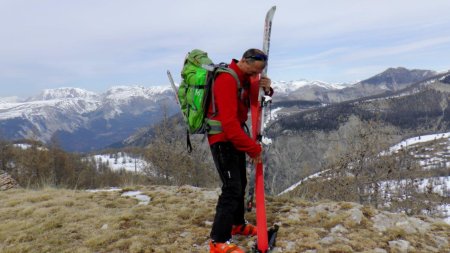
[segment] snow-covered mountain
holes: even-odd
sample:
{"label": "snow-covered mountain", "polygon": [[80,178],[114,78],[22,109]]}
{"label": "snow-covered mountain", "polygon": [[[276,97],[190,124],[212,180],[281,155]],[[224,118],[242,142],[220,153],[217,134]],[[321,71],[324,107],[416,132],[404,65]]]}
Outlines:
{"label": "snow-covered mountain", "polygon": [[[35,139],[48,143],[55,135],[57,140],[63,148],[69,151],[85,151],[101,148],[122,141],[143,127],[147,127],[159,121],[164,114],[169,116],[178,111],[178,107],[173,97],[173,92],[169,86],[150,87],[134,86],[116,86],[100,94],[82,89],[69,87],[53,89],[46,89],[39,94],[24,100],[16,97],[0,98],[0,132],[2,137],[11,140],[24,139]],[[276,97],[281,100],[288,99],[303,99],[308,100],[308,94],[316,94],[321,91],[341,89],[345,86],[317,81],[298,80],[287,82],[273,82],[273,87],[277,93]]]}
{"label": "snow-covered mountain", "polygon": [[362,81],[350,84],[342,83],[329,83],[321,81],[311,81],[303,79],[292,81],[285,81],[273,82],[273,87],[276,93],[273,101],[290,100],[297,100],[314,101],[328,103],[333,103],[346,101],[379,94],[387,92],[394,92],[408,87],[414,84],[431,78],[438,75],[437,72],[429,70],[420,70],[414,69],[410,70],[402,67],[390,68],[381,73]]}
{"label": "snow-covered mountain", "polygon": [[38,95],[21,101],[17,98],[10,98],[0,99],[0,131],[3,138],[14,140],[15,139],[30,138],[48,142],[56,134],[58,140],[65,149],[75,151],[84,151],[103,147],[126,138],[141,127],[145,127],[157,122],[164,113],[171,115],[177,107],[173,98],[173,94],[169,86],[165,87],[154,87],[148,88],[140,86],[116,86],[101,94],[77,88],[62,88],[45,90]]}
{"label": "snow-covered mountain", "polygon": [[272,86],[274,89],[284,93],[295,91],[302,88],[309,87],[314,87],[326,89],[341,89],[345,88],[345,84],[338,84],[328,83],[320,81],[309,81],[305,79],[299,79],[301,80],[287,81],[273,81]]}
{"label": "snow-covered mountain", "polygon": [[272,86],[274,90],[276,95],[274,98],[275,101],[286,100],[284,99],[293,100],[308,100],[319,101],[323,100],[323,94],[328,91],[335,90],[339,90],[343,89],[349,85],[347,84],[330,83],[319,81],[311,81],[304,79],[289,81],[272,81]]}
{"label": "snow-covered mountain", "polygon": [[82,99],[91,99],[95,100],[98,99],[99,95],[93,92],[92,92],[78,88],[64,87],[60,88],[52,89],[46,89],[43,91],[38,95],[27,99],[26,101],[41,101],[46,100],[67,99],[77,98]]}
{"label": "snow-covered mountain", "polygon": [[[158,122],[164,115],[168,116],[179,111],[169,85],[158,87],[126,86],[116,86],[101,94],[77,88],[69,88],[47,89],[37,95],[25,100],[15,97],[0,98],[0,137],[12,140],[25,138],[39,140],[47,142],[55,135],[63,148],[69,151],[84,151],[101,148],[121,141],[129,137],[139,129]],[[376,76],[363,88],[359,88],[358,84],[346,84],[328,83],[320,81],[310,81],[302,79],[293,81],[273,81],[272,85],[275,91],[274,102],[294,102],[298,101],[315,102],[306,106],[319,106],[323,103],[330,103],[348,100],[376,94],[385,86],[394,82],[404,82],[409,83],[433,74],[429,71],[423,71],[418,74],[413,71],[395,69]]]}

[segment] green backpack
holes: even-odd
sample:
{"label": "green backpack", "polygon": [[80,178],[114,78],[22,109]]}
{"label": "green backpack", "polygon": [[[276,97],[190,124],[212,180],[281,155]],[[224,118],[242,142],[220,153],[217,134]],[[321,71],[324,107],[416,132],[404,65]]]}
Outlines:
{"label": "green backpack", "polygon": [[182,80],[177,94],[183,116],[187,125],[188,133],[188,148],[191,149],[190,145],[189,134],[216,134],[222,132],[221,124],[219,121],[208,119],[207,114],[210,102],[212,102],[214,115],[216,112],[214,102],[214,96],[210,95],[217,75],[221,73],[229,73],[237,80],[238,90],[241,91],[240,82],[236,73],[225,64],[214,64],[205,51],[195,49],[187,54],[181,74]]}

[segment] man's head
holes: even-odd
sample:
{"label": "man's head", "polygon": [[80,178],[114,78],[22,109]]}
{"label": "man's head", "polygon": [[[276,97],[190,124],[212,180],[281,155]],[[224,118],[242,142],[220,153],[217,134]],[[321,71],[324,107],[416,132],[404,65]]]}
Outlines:
{"label": "man's head", "polygon": [[264,69],[267,63],[267,55],[262,51],[258,49],[248,49],[243,55],[241,59],[237,64],[238,66],[245,75],[250,76],[256,75],[261,73]]}

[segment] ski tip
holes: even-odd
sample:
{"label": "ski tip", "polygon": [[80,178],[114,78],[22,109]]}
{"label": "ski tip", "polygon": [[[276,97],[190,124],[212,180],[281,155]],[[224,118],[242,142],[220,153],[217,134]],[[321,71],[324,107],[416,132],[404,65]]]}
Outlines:
{"label": "ski tip", "polygon": [[269,10],[266,15],[266,21],[267,23],[269,19],[270,20],[270,22],[273,17],[276,10],[276,6],[272,6]]}

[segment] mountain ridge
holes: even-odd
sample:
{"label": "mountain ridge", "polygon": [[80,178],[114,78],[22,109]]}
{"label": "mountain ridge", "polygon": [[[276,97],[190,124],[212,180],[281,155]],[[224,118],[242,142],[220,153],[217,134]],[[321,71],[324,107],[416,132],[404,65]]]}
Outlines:
{"label": "mountain ridge", "polygon": [[[5,139],[36,139],[48,143],[52,137],[59,135],[62,146],[66,149],[74,151],[85,151],[94,148],[102,148],[100,144],[93,143],[97,138],[104,139],[100,143],[107,145],[115,142],[130,135],[139,128],[150,125],[158,121],[164,111],[168,114],[172,114],[177,107],[172,101],[173,94],[169,87],[158,87],[146,88],[142,86],[115,86],[100,94],[78,88],[67,87],[54,89],[46,89],[39,94],[22,101],[15,99],[0,100],[0,131]],[[84,133],[85,138],[80,138],[87,143],[83,146],[81,141],[75,150],[68,140],[77,140],[77,136],[69,137],[78,133]]]}
{"label": "mountain ridge", "polygon": [[[107,145],[120,142],[131,136],[141,128],[150,126],[158,122],[164,115],[169,117],[180,110],[175,101],[173,92],[169,85],[148,87],[133,85],[135,86],[114,86],[102,93],[97,93],[79,88],[65,87],[54,89],[47,89],[35,96],[23,100],[16,97],[0,98],[0,133],[3,138],[10,139],[30,138],[48,142],[56,134],[62,138],[63,147],[73,151],[84,151],[101,148],[103,144]],[[282,103],[300,101],[306,101],[299,106],[314,106],[345,101],[367,96],[380,94],[387,91],[384,86],[393,86],[393,83],[386,84],[385,80],[392,81],[405,79],[411,81],[422,80],[435,71],[424,70],[410,70],[403,68],[391,68],[366,80],[379,80],[379,84],[372,84],[359,85],[365,81],[354,84],[348,84],[328,83],[320,81],[310,81],[303,79],[291,81],[273,81],[273,87],[275,91],[274,103]],[[74,140],[78,141],[77,134],[84,136],[82,140],[87,143],[74,150],[68,140]],[[401,84],[407,87],[413,84],[409,82],[405,84]],[[403,78],[401,75],[411,76]],[[119,134],[116,138],[115,133]]]}

